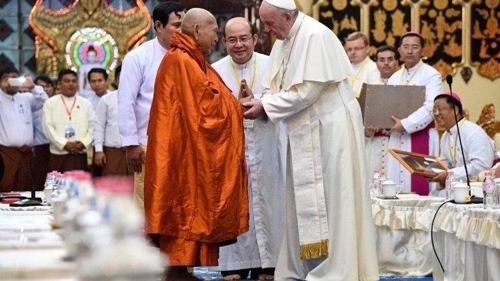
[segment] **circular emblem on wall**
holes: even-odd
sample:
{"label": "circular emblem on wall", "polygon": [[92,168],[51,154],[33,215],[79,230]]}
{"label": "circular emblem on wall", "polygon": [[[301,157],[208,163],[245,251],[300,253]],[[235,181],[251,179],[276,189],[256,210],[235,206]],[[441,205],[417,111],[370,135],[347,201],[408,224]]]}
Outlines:
{"label": "circular emblem on wall", "polygon": [[434,3],[433,3],[436,8],[436,9],[441,10],[443,10],[447,8],[448,4],[448,0],[435,0]]}
{"label": "circular emblem on wall", "polygon": [[338,11],[340,11],[344,10],[347,6],[347,0],[341,0],[337,1],[331,1],[334,3],[332,3],[334,8]]}
{"label": "circular emblem on wall", "polygon": [[68,65],[72,70],[77,71],[83,66],[88,65],[100,65],[109,71],[113,70],[116,66],[119,53],[116,43],[112,36],[102,29],[94,27],[87,27],[77,31],[72,35],[65,48],[65,58]]}
{"label": "circular emblem on wall", "polygon": [[388,11],[392,11],[396,9],[398,5],[398,1],[394,0],[383,0],[382,5],[384,9]]}

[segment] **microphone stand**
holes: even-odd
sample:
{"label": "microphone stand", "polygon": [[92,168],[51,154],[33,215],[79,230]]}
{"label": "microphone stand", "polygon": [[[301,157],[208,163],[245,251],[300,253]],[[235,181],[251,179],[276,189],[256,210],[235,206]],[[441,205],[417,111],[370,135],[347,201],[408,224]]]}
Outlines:
{"label": "microphone stand", "polygon": [[[454,116],[455,120],[455,124],[457,127],[457,131],[462,157],[464,162],[465,174],[466,172],[467,185],[469,188],[469,196],[470,194],[470,183],[468,171],[465,157],[464,152],[462,141],[460,133],[460,127],[458,123],[458,119],[457,114],[455,110],[455,108],[453,108]],[[449,87],[450,92],[450,96],[452,96],[452,86],[453,79],[451,75],[447,75],[446,80]],[[463,115],[462,118],[466,118]]]}
{"label": "microphone stand", "polygon": [[[42,202],[41,198],[36,198],[35,180],[34,177],[28,170],[9,155],[1,149],[0,148],[0,152],[19,167],[23,172],[27,174],[31,181],[32,186],[31,187],[31,197],[29,198],[24,197],[20,196],[10,197],[11,198],[26,198],[19,201],[14,202],[9,205],[12,207],[22,207],[37,206],[41,206]],[[2,197],[5,198],[10,198],[8,197]]]}

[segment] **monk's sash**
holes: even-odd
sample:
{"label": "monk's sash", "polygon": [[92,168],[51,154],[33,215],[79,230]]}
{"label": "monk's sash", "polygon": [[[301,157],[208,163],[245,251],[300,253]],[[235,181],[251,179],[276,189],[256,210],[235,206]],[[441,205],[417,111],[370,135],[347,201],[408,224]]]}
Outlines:
{"label": "monk's sash", "polygon": [[291,152],[291,157],[293,177],[293,185],[295,197],[296,210],[300,249],[300,259],[309,259],[318,258],[328,254],[328,241],[329,235],[322,169],[320,135],[320,124],[319,119],[312,107],[309,107],[289,119],[288,124],[289,140]]}

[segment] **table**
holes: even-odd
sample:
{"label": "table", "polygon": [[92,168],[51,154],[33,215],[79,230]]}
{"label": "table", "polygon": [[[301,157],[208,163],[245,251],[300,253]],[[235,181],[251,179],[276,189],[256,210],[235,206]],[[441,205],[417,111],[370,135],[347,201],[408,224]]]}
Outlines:
{"label": "table", "polygon": [[376,242],[377,246],[379,267],[379,276],[417,277],[426,276],[432,273],[432,250],[429,231],[431,219],[431,214],[428,210],[429,205],[434,203],[443,202],[445,198],[412,195],[407,196],[401,195],[400,199],[392,200],[372,198],[372,212],[377,234]]}
{"label": "table", "polygon": [[[454,204],[448,203],[440,209],[437,215],[433,229],[434,233],[434,243],[439,257],[444,268],[445,272],[443,273],[436,258],[433,258],[434,270],[434,280],[468,280],[500,280],[500,209],[484,209],[481,204]],[[431,212],[435,213],[439,205],[430,205]]]}
{"label": "table", "polygon": [[65,254],[63,242],[58,234],[51,229],[50,224],[51,218],[50,207],[35,207],[13,208],[8,207],[8,205],[0,204],[0,276],[2,280],[17,280],[22,279],[37,280],[41,279],[48,280],[77,280],[76,275],[76,263],[62,260]]}
{"label": "table", "polygon": [[[65,244],[59,232],[64,230],[53,230],[50,225],[52,221],[51,206],[44,206],[14,208],[4,204],[0,204],[0,280],[74,280],[87,279],[98,280],[108,279],[119,280],[159,280],[164,272],[164,266],[167,261],[165,256],[147,242],[139,233],[141,229],[141,213],[133,211],[133,201],[124,197],[117,196],[108,202],[109,221],[99,220],[99,213],[95,210],[88,210],[82,207],[75,220],[81,220],[81,224],[67,222],[65,232],[66,239]],[[79,248],[75,261],[67,261],[68,245]],[[78,201],[73,201],[67,205],[78,209]],[[72,230],[72,226],[81,228],[68,232]],[[89,222],[98,222],[94,224],[84,224]],[[66,214],[72,213],[68,210]]]}

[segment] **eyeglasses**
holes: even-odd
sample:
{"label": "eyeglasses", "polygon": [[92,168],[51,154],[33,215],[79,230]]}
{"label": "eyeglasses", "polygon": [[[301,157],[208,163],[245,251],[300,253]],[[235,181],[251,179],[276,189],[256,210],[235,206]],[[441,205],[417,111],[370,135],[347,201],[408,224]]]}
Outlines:
{"label": "eyeglasses", "polygon": [[412,51],[416,51],[420,49],[421,48],[420,45],[402,45],[401,48],[405,51],[409,51],[411,49]]}
{"label": "eyeglasses", "polygon": [[444,111],[449,110],[452,108],[450,107],[443,107],[441,108],[433,108],[432,110],[433,114],[440,114]]}
{"label": "eyeglasses", "polygon": [[228,38],[227,41],[229,44],[234,45],[238,43],[239,42],[243,44],[246,43],[247,43],[253,38],[250,36],[243,36],[239,38],[232,37]]}
{"label": "eyeglasses", "polygon": [[358,47],[350,48],[345,49],[348,51],[346,52],[351,52],[355,51],[353,52],[358,52],[366,48],[366,46],[362,47]]}

